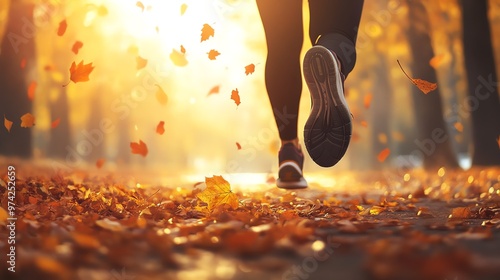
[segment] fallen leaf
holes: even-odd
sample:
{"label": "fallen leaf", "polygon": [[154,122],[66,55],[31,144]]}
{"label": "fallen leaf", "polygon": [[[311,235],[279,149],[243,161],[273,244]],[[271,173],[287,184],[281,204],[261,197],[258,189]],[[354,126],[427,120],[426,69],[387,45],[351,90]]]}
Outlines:
{"label": "fallen leaf", "polygon": [[60,118],[58,118],[54,120],[51,124],[51,128],[54,129],[58,127],[60,123]]}
{"label": "fallen leaf", "polygon": [[255,70],[255,66],[254,64],[250,64],[246,66],[245,67],[245,73],[246,75],[253,74]]}
{"label": "fallen leaf", "polygon": [[139,70],[145,68],[148,62],[149,61],[139,56],[138,55],[136,59],[136,63],[137,67],[136,65],[137,70]]}
{"label": "fallen leaf", "polygon": [[220,205],[227,204],[233,209],[238,208],[239,202],[237,196],[231,191],[230,184],[221,176],[214,176],[210,178],[206,177],[205,179],[206,187],[202,192],[195,195],[202,201],[208,204],[208,210],[211,211],[216,207]]}
{"label": "fallen leaf", "polygon": [[241,144],[237,142],[236,143],[237,149],[240,150],[242,149]]}
{"label": "fallen leaf", "polygon": [[182,44],[180,47],[180,52],[183,54],[187,53],[186,52],[186,50],[184,46]]}
{"label": "fallen leaf", "polygon": [[119,222],[110,220],[107,218],[103,218],[105,219],[95,221],[96,225],[97,225],[102,228],[112,231],[117,232],[123,231],[124,229],[124,228]]}
{"label": "fallen leaf", "polygon": [[65,18],[64,20],[59,23],[59,25],[57,33],[58,36],[63,36],[65,34],[67,27],[67,22]]}
{"label": "fallen leaf", "polygon": [[208,54],[208,58],[211,60],[215,60],[218,55],[219,57],[220,53],[216,50],[213,49],[211,50],[206,54]]}
{"label": "fallen leaf", "polygon": [[[94,68],[91,63],[85,65],[83,59],[77,66],[75,62],[72,63],[72,64],[69,71],[70,71],[70,80],[74,82],[75,83],[89,81],[89,77],[90,73],[94,70]],[[68,85],[64,85],[63,87],[67,86]]]}
{"label": "fallen leaf", "polygon": [[91,235],[81,233],[77,232],[71,232],[71,235],[76,244],[81,247],[89,249],[98,249],[101,245],[99,240],[95,237]]}
{"label": "fallen leaf", "polygon": [[377,157],[378,161],[382,163],[383,162],[385,161],[390,154],[390,149],[388,148],[383,149],[380,153],[379,153]]}
{"label": "fallen leaf", "polygon": [[372,98],[372,93],[367,93],[364,97],[364,105],[365,109],[369,109],[371,104]]}
{"label": "fallen leaf", "polygon": [[236,90],[232,90],[231,97],[231,99],[235,102],[237,106],[239,106],[241,102],[240,103],[240,98],[238,89],[234,89]]}
{"label": "fallen leaf", "polygon": [[35,100],[34,99],[37,86],[37,82],[33,81],[32,81],[29,86],[28,89],[28,99],[31,101]]}
{"label": "fallen leaf", "polygon": [[378,215],[385,210],[385,208],[378,206],[372,206],[369,211],[370,215]]}
{"label": "fallen leaf", "polygon": [[81,41],[77,41],[73,44],[72,48],[72,52],[76,54],[77,55],[79,51],[83,46],[83,43]]}
{"label": "fallen leaf", "polygon": [[24,57],[21,61],[20,65],[21,69],[24,69],[26,67],[27,61]]}
{"label": "fallen leaf", "polygon": [[186,11],[188,7],[186,3],[183,3],[180,8],[180,14],[181,16],[184,15],[184,14]]}
{"label": "fallen leaf", "polygon": [[[216,85],[218,86],[215,86],[211,89],[207,95],[208,96],[209,96],[213,94],[218,94],[220,89],[220,85]],[[500,136],[499,137],[500,139]]]}
{"label": "fallen leaf", "polygon": [[145,8],[144,4],[140,1],[139,0],[136,4],[136,6],[140,8],[143,13],[145,9]]}
{"label": "fallen leaf", "polygon": [[214,36],[214,29],[208,24],[204,24],[202,29],[201,38],[201,42],[208,40],[209,38]]}
{"label": "fallen leaf", "polygon": [[8,132],[10,132],[13,124],[13,122],[7,119],[5,115],[4,116],[4,125]]}
{"label": "fallen leaf", "polygon": [[59,277],[67,277],[68,275],[68,271],[66,267],[60,262],[52,257],[45,256],[41,255],[34,257],[34,264],[35,264],[37,268],[35,270],[44,272],[43,273],[43,275],[56,275]]}
{"label": "fallen leaf", "polygon": [[405,71],[402,67],[398,59],[397,61],[401,69],[407,78],[425,94],[427,94],[437,88],[437,84],[436,83],[432,83],[421,79],[415,79],[410,77]]}
{"label": "fallen leaf", "polygon": [[182,52],[176,51],[178,50],[173,49],[171,55],[170,53],[170,58],[174,64],[174,65],[182,67],[187,65],[188,63],[188,62],[185,57],[185,56]]}
{"label": "fallen leaf", "polygon": [[158,88],[158,89],[156,93],[156,98],[159,104],[164,105],[166,105],[168,101],[168,97],[166,93],[164,91],[160,85],[156,84],[156,85]]}
{"label": "fallen leaf", "polygon": [[146,145],[143,141],[139,140],[139,143],[133,142],[130,143],[130,147],[132,152],[132,154],[136,154],[141,155],[144,157],[146,157],[148,153],[148,149]]}
{"label": "fallen leaf", "polygon": [[4,208],[0,207],[0,224],[5,224],[6,220],[7,222],[8,217],[8,213]]}
{"label": "fallen leaf", "polygon": [[26,128],[27,128],[31,127],[35,125],[35,119],[33,115],[29,113],[25,113],[21,118],[21,127]]}
{"label": "fallen leaf", "polygon": [[472,213],[468,207],[457,207],[452,209],[452,214],[451,212],[450,218],[459,219],[463,219],[472,218]]}
{"label": "fallen leaf", "polygon": [[103,165],[104,165],[106,160],[102,158],[101,158],[97,160],[96,163],[96,167],[99,169],[101,169]]}
{"label": "fallen leaf", "polygon": [[158,135],[163,135],[165,131],[164,126],[165,122],[164,121],[160,121],[157,126],[156,129],[156,133],[160,134]]}

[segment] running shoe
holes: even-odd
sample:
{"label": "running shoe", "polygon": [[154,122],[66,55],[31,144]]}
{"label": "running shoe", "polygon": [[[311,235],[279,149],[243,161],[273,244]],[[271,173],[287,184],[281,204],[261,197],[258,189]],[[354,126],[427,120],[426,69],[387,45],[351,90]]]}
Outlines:
{"label": "running shoe", "polygon": [[279,170],[278,174],[279,178],[277,179],[276,183],[279,188],[288,189],[299,189],[307,187],[307,183],[303,176],[302,172],[304,159],[304,156],[301,149],[296,147],[293,143],[288,143],[283,145],[279,152]]}

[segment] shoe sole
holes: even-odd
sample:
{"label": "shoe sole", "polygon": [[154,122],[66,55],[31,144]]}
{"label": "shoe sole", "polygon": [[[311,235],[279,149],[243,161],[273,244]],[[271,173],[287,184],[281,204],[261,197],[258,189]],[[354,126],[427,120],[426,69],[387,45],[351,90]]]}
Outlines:
{"label": "shoe sole", "polygon": [[350,141],[352,129],[351,115],[344,94],[339,64],[334,56],[327,48],[320,46],[314,46],[305,55],[303,67],[304,76],[311,95],[311,113],[305,125],[304,132],[305,145],[308,152],[314,162],[323,167],[330,167],[334,165],[344,156]]}
{"label": "shoe sole", "polygon": [[284,162],[280,167],[278,175],[279,177],[276,182],[277,188],[288,189],[298,189],[307,188],[307,183],[301,174],[300,167],[294,162],[288,161],[290,162]]}

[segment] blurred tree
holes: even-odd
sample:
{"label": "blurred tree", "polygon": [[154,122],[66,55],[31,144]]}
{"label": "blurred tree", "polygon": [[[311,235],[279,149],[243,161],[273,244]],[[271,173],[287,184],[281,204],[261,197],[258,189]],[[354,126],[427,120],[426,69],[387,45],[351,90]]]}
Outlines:
{"label": "blurred tree", "polygon": [[[451,147],[451,138],[444,120],[443,113],[441,96],[439,87],[435,90],[427,94],[422,93],[417,87],[412,87],[412,95],[415,109],[418,137],[414,142],[416,146],[414,151],[420,151],[423,156],[423,164],[425,168],[433,168],[442,166],[453,167],[458,167],[458,163]],[[437,76],[434,68],[428,62],[434,57],[434,53],[429,32],[431,32],[428,14],[422,2],[418,0],[408,0],[409,12],[409,28],[408,32],[410,51],[413,58],[412,71],[414,77],[433,82],[437,82]]]}
{"label": "blurred tree", "polygon": [[496,141],[500,134],[500,104],[498,92],[498,85],[493,52],[490,28],[488,20],[488,0],[461,0],[462,12],[463,34],[463,39],[465,62],[468,84],[468,97],[466,101],[470,111],[473,133],[473,143],[472,164],[483,166],[500,165],[500,150]]}
{"label": "blurred tree", "polygon": [[[35,68],[35,46],[34,42],[35,28],[33,21],[33,15],[34,5],[23,1],[11,1],[6,28],[2,42],[0,52],[0,68],[2,72],[0,76],[0,113],[4,115],[9,119],[15,122],[10,133],[4,128],[0,129],[0,154],[10,156],[16,156],[26,158],[32,157],[32,129],[20,128],[20,117],[26,113],[32,113],[32,103],[29,99],[27,93],[27,83],[26,78],[29,74],[31,70]],[[21,68],[21,64],[26,64],[22,67]]]}

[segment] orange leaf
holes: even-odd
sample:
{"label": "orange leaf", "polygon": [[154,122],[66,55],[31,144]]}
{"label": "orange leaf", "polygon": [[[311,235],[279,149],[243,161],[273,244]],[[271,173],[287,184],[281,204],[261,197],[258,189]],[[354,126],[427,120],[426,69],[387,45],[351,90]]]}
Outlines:
{"label": "orange leaf", "polygon": [[439,67],[443,62],[446,56],[445,54],[439,54],[441,55],[437,55],[432,58],[431,59],[429,62],[430,66],[434,68],[435,69]]}
{"label": "orange leaf", "polygon": [[148,62],[149,61],[139,56],[136,58],[137,66],[137,70],[143,69],[147,64]]}
{"label": "orange leaf", "polygon": [[4,125],[8,132],[10,132],[13,124],[13,122],[7,119],[5,115],[4,116]]}
{"label": "orange leaf", "polygon": [[378,141],[383,144],[387,144],[388,140],[388,138],[386,134],[384,133],[379,133],[378,136]]}
{"label": "orange leaf", "polygon": [[97,160],[96,163],[96,167],[99,169],[101,169],[103,165],[104,165],[106,160],[102,158],[101,158]]}
{"label": "orange leaf", "polygon": [[220,53],[219,52],[213,49],[211,50],[209,50],[211,51],[206,54],[208,54],[208,58],[211,60],[215,60],[218,55],[219,57]]}
{"label": "orange leaf", "polygon": [[185,56],[182,52],[176,51],[178,50],[173,49],[171,55],[170,53],[170,58],[174,64],[174,65],[182,67],[187,65],[188,63],[188,62],[185,57]]}
{"label": "orange leaf", "polygon": [[456,218],[463,219],[472,218],[472,213],[468,207],[457,207],[452,209],[451,217],[449,218]]}
{"label": "orange leaf", "polygon": [[457,122],[455,122],[454,125],[455,129],[459,132],[463,132],[463,128],[464,128],[462,124],[463,123]]}
{"label": "orange leaf", "polygon": [[136,4],[137,7],[141,8],[141,11],[144,12],[145,8],[144,4],[140,1],[139,0]]}
{"label": "orange leaf", "polygon": [[20,65],[21,69],[24,69],[26,67],[27,61],[24,57],[21,61]]}
{"label": "orange leaf", "polygon": [[158,87],[158,91],[156,93],[156,98],[158,102],[162,105],[166,105],[168,101],[168,97],[162,88],[157,84],[155,85]]}
{"label": "orange leaf", "polygon": [[180,14],[181,16],[184,15],[184,14],[186,11],[188,7],[187,4],[183,3],[180,8]]}
{"label": "orange leaf", "polygon": [[241,102],[240,103],[240,98],[238,89],[234,89],[236,90],[232,90],[231,99],[235,102],[237,106],[239,106]]}
{"label": "orange leaf", "polygon": [[63,36],[65,34],[67,27],[67,22],[65,18],[64,20],[59,23],[59,25],[57,33],[58,36]]}
{"label": "orange leaf", "polygon": [[186,50],[184,46],[182,44],[180,47],[180,52],[183,54],[187,53],[186,52]]}
{"label": "orange leaf", "polygon": [[37,84],[38,83],[34,81],[32,82],[31,82],[28,88],[28,97],[30,101],[33,101],[34,100]]}
{"label": "orange leaf", "polygon": [[368,125],[367,121],[361,121],[361,123],[360,123],[363,127],[367,127]]}
{"label": "orange leaf", "polygon": [[242,148],[240,144],[241,143],[236,142],[237,149],[239,150],[243,149]]}
{"label": "orange leaf", "polygon": [[77,41],[73,44],[72,48],[72,52],[76,54],[77,55],[79,51],[83,46],[83,43],[81,41]]}
{"label": "orange leaf", "polygon": [[130,147],[132,152],[132,154],[136,154],[141,155],[144,157],[146,157],[148,153],[148,149],[146,145],[143,141],[139,140],[139,143],[133,142],[130,143]]}
{"label": "orange leaf", "polygon": [[364,105],[365,109],[369,109],[370,105],[371,105],[372,97],[373,97],[371,93],[367,93],[364,98]]}
{"label": "orange leaf", "polygon": [[156,129],[156,133],[160,134],[158,135],[163,135],[165,131],[164,125],[165,123],[164,121],[160,121],[157,126]]}
{"label": "orange leaf", "polygon": [[202,29],[201,38],[201,42],[208,40],[209,38],[214,36],[214,29],[208,24],[204,24]]}
{"label": "orange leaf", "polygon": [[214,94],[218,94],[220,89],[220,85],[216,85],[218,86],[215,86],[211,89],[207,95],[208,96]]}
{"label": "orange leaf", "polygon": [[74,83],[81,82],[89,81],[89,76],[91,72],[92,72],[94,68],[91,63],[84,65],[84,61],[82,60],[77,66],[75,62],[72,63],[72,64],[69,71],[70,71],[70,80],[74,82]]}
{"label": "orange leaf", "polygon": [[36,197],[30,196],[29,195],[28,200],[29,204],[35,205],[36,203],[37,205],[38,199]]}
{"label": "orange leaf", "polygon": [[215,208],[220,205],[227,204],[233,209],[238,208],[239,202],[237,196],[231,191],[230,184],[221,176],[214,176],[211,178],[205,177],[205,182],[207,187],[200,193],[196,195],[200,200],[208,204],[208,210],[211,211]]}
{"label": "orange leaf", "polygon": [[60,122],[60,118],[58,118],[51,123],[51,128],[53,129],[59,126]]}
{"label": "orange leaf", "polygon": [[401,69],[407,78],[415,85],[425,94],[427,94],[437,88],[437,84],[436,83],[432,83],[421,79],[415,79],[410,77],[405,71],[398,60],[397,61]]}
{"label": "orange leaf", "polygon": [[21,118],[21,127],[26,128],[27,128],[31,127],[35,125],[35,119],[33,115],[29,113],[25,113]]}
{"label": "orange leaf", "polygon": [[255,70],[255,66],[254,64],[250,64],[246,66],[245,67],[245,73],[246,75],[253,74]]}
{"label": "orange leaf", "polygon": [[377,157],[378,161],[380,162],[384,162],[389,155],[390,153],[390,149],[388,148],[386,148],[380,152]]}

